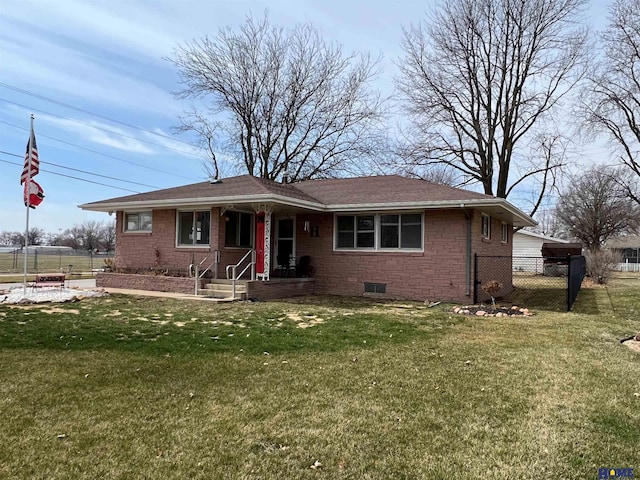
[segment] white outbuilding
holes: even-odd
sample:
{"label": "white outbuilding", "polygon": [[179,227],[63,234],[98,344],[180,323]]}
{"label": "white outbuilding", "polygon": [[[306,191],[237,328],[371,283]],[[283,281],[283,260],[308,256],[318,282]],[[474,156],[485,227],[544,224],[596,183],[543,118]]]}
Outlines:
{"label": "white outbuilding", "polygon": [[543,273],[543,259],[541,251],[543,243],[570,243],[569,241],[528,231],[522,229],[514,233],[513,238],[513,267],[514,271]]}

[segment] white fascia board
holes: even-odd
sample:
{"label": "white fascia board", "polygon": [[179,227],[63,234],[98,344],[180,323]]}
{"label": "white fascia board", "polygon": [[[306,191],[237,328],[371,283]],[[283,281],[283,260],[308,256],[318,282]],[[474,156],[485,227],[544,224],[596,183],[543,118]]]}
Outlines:
{"label": "white fascia board", "polygon": [[104,212],[124,210],[123,211],[158,209],[194,207],[197,208],[204,207],[221,206],[234,204],[243,205],[259,203],[276,203],[282,205],[304,208],[317,211],[324,211],[324,205],[313,202],[279,195],[267,194],[248,196],[244,195],[224,197],[208,197],[156,200],[140,201],[101,203],[95,205],[89,204],[79,205],[79,209]]}
{"label": "white fascia board", "polygon": [[534,219],[527,215],[505,200],[496,198],[490,199],[452,200],[428,202],[408,202],[386,203],[351,204],[329,205],[326,210],[333,212],[347,212],[370,211],[370,210],[381,211],[428,209],[477,208],[475,209],[490,208],[499,208],[504,210],[514,217],[518,221],[514,223],[518,226],[534,226],[538,224]]}
{"label": "white fascia board", "polygon": [[273,194],[262,194],[249,196],[242,195],[223,197],[209,197],[140,201],[101,203],[95,205],[89,204],[78,205],[80,209],[101,212],[144,210],[165,208],[195,208],[232,205],[246,205],[264,203],[273,203],[306,209],[319,212],[333,212],[337,213],[346,212],[410,210],[466,208],[499,208],[510,214],[515,219],[514,226],[536,226],[537,222],[504,199],[495,198],[489,199],[483,199],[411,202],[337,204],[329,205]]}

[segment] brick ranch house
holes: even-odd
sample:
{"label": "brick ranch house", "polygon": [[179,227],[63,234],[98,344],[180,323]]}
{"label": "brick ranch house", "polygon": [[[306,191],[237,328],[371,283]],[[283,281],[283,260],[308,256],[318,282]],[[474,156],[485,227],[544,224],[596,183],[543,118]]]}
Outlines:
{"label": "brick ranch house", "polygon": [[[80,209],[116,213],[116,271],[129,273],[160,271],[165,274],[193,272],[193,265],[211,266],[205,277],[227,279],[234,265],[241,261],[236,273],[254,259],[255,280],[249,267],[245,272],[248,295],[263,299],[286,297],[296,294],[377,295],[399,299],[469,302],[473,297],[473,254],[512,256],[513,226],[534,226],[535,221],[505,200],[487,195],[400,176],[382,176],[313,180],[286,184],[245,175],[83,204]],[[194,292],[194,278],[175,279],[172,284],[167,277],[147,275],[121,275],[104,273],[97,276],[98,286],[140,286],[138,288]],[[509,264],[496,280],[504,284],[503,295],[512,289],[512,272]]]}

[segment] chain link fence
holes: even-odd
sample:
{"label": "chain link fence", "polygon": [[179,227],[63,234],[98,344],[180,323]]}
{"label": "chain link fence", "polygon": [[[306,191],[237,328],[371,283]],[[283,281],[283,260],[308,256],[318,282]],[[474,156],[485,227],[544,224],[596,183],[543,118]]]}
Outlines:
{"label": "chain link fence", "polygon": [[584,257],[580,256],[563,259],[545,259],[538,257],[482,256],[476,255],[474,269],[474,303],[491,301],[491,293],[495,297],[516,305],[532,308],[540,308],[559,311],[568,311],[575,300],[584,276]]}
{"label": "chain link fence", "polygon": [[[51,247],[38,249],[34,249],[30,247],[27,253],[27,273],[50,273],[55,272],[72,273],[91,272],[97,270],[101,270],[106,267],[105,259],[113,259],[113,253],[98,253],[91,251],[78,251],[66,248]],[[24,272],[24,255],[23,248],[0,252],[0,273],[7,274],[19,274]]]}

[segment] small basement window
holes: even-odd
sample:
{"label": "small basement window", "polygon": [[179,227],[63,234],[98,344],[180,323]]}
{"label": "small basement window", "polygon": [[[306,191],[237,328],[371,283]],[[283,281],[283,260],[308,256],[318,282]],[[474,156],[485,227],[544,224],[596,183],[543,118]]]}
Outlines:
{"label": "small basement window", "polygon": [[384,283],[377,283],[365,282],[364,285],[364,292],[367,293],[378,293],[382,294],[386,293],[386,284]]}

